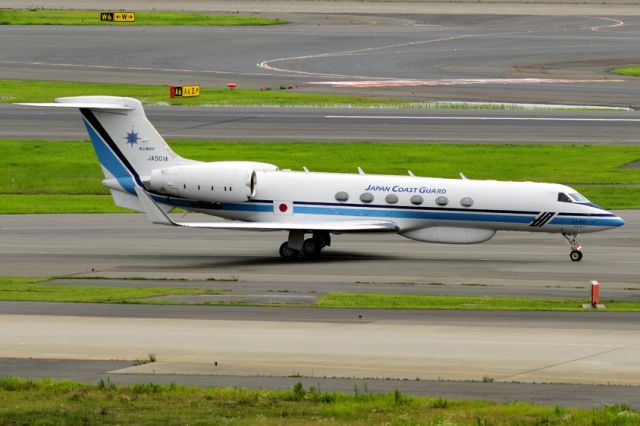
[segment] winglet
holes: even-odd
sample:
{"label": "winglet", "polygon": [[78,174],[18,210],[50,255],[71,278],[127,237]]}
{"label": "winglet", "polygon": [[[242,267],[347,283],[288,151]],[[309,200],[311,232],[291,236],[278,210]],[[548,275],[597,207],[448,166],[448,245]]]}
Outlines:
{"label": "winglet", "polygon": [[159,224],[177,226],[179,225],[171,219],[153,200],[147,192],[141,187],[136,185],[135,190],[145,212],[152,223]]}

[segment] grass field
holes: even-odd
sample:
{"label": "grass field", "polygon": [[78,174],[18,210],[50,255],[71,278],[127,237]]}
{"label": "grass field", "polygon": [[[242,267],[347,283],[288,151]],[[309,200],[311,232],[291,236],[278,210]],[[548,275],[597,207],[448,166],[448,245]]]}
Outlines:
{"label": "grass field", "polygon": [[[315,304],[307,305],[295,304],[296,307],[304,306],[323,308],[402,309],[450,310],[508,310],[531,311],[582,311],[582,304],[590,302],[587,297],[581,300],[565,299],[465,296],[405,294],[333,292],[320,297]],[[135,282],[143,279],[132,280],[131,286],[124,287],[120,286],[64,285],[46,283],[52,278],[28,278],[0,277],[0,300],[24,301],[71,302],[115,303],[183,304],[166,300],[159,301],[143,299],[157,296],[178,295],[221,294],[221,290],[212,289],[144,288],[136,287]],[[606,311],[640,311],[640,303],[603,300],[607,307]],[[237,306],[252,306],[261,304],[242,302],[195,302],[191,304],[207,304]]]}
{"label": "grass field", "polygon": [[[574,186],[594,202],[611,209],[640,208],[640,168],[620,169],[621,165],[640,159],[640,146],[565,145],[485,145],[346,143],[268,143],[173,141],[171,145],[179,154],[189,158],[207,161],[240,159],[273,163],[283,168],[299,170],[305,165],[313,171],[354,172],[359,165],[368,173],[399,174],[404,176],[409,168],[417,175],[456,178],[460,172],[473,179],[527,180],[566,183]],[[112,204],[106,188],[100,184],[103,178],[97,159],[89,142],[71,141],[30,141],[0,140],[0,213],[60,213],[123,212]],[[601,186],[614,184],[633,186]]]}
{"label": "grass field", "polygon": [[232,14],[220,16],[200,13],[166,12],[162,11],[146,12],[135,12],[135,22],[101,22],[99,10],[49,10],[34,8],[32,9],[10,9],[0,10],[0,25],[113,25],[136,26],[259,26],[279,24],[284,24],[284,20]]}
{"label": "grass field", "polygon": [[600,409],[584,409],[537,406],[521,402],[501,404],[484,401],[465,401],[409,396],[397,391],[386,394],[373,394],[364,389],[355,388],[352,395],[324,392],[315,388],[306,389],[299,383],[291,390],[251,390],[235,388],[215,388],[205,389],[172,384],[168,385],[146,384],[125,386],[102,381],[95,385],[47,379],[33,380],[6,377],[0,379],[0,424],[22,425],[151,424],[171,425],[176,424],[204,425],[215,424],[246,425],[252,424],[271,425],[345,424],[364,425],[492,425],[638,425],[640,414],[622,403]]}
{"label": "grass field", "polygon": [[2,277],[0,281],[0,300],[17,301],[46,301],[69,302],[98,303],[133,303],[140,302],[140,299],[159,296],[178,295],[219,294],[220,290],[204,289],[151,288],[96,286],[76,286],[43,284],[44,279],[32,278],[22,278]]}
{"label": "grass field", "polygon": [[280,89],[275,87],[270,90],[258,90],[246,88],[239,88],[232,90],[225,88],[201,88],[199,97],[169,98],[169,86],[102,83],[59,82],[47,81],[12,80],[0,80],[0,102],[6,103],[29,102],[53,102],[55,98],[68,96],[99,95],[124,96],[137,98],[145,104],[154,104],[163,103],[173,105],[258,105],[301,106],[328,106],[343,105],[360,106],[409,105],[407,101],[326,94],[299,93]]}
{"label": "grass field", "polygon": [[[582,304],[590,302],[586,297],[582,300],[560,299],[543,299],[506,297],[430,295],[405,294],[363,293],[350,293],[337,292],[324,295],[314,306],[329,308],[402,309],[455,310],[498,310],[537,311],[583,311]],[[640,311],[640,303],[624,302],[602,301],[607,306],[606,311]]]}
{"label": "grass field", "polygon": [[612,71],[613,73],[622,75],[635,76],[640,76],[640,66],[628,66],[630,67],[626,67],[618,68]]}

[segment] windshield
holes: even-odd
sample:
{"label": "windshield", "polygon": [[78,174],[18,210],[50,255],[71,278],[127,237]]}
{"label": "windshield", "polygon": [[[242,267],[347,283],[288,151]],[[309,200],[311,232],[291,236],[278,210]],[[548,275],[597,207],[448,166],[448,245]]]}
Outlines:
{"label": "windshield", "polygon": [[568,194],[564,193],[558,193],[558,201],[560,202],[575,203],[589,203],[589,200],[585,198],[585,197],[578,193],[572,193]]}
{"label": "windshield", "polygon": [[578,193],[571,193],[570,196],[575,202],[581,203],[585,203],[589,202],[589,200],[580,194]]}

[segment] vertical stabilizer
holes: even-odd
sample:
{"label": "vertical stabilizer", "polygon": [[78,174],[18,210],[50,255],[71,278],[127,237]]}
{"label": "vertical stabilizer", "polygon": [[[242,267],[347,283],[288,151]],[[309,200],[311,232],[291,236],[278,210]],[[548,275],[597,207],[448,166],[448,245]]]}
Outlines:
{"label": "vertical stabilizer", "polygon": [[[144,211],[135,190],[136,185],[141,187],[153,170],[177,165],[197,163],[178,156],[167,144],[147,118],[139,100],[126,97],[100,96],[80,96],[74,97],[57,98],[55,103],[23,104],[21,105],[67,108],[78,108],[82,114],[83,120],[105,176],[103,184],[109,188],[117,205],[137,210]],[[169,209],[170,205],[161,207]]]}
{"label": "vertical stabilizer", "polygon": [[[57,99],[58,103],[65,104],[79,105],[84,122],[106,178],[115,178],[120,186],[129,193],[135,195],[134,185],[142,186],[142,181],[154,169],[162,168],[189,162],[173,152],[147,118],[140,102],[132,98],[120,98],[105,96],[99,97],[78,97]],[[109,105],[121,104],[127,109],[110,109]]]}

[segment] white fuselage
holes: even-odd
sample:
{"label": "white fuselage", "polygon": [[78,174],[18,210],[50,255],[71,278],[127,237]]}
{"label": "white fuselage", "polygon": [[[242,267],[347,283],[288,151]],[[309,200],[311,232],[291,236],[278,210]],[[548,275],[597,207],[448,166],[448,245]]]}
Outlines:
{"label": "white fuselage", "polygon": [[[431,227],[458,227],[493,231],[502,230],[574,233],[595,232],[624,224],[619,217],[590,203],[558,202],[558,193],[570,194],[576,191],[564,185],[543,183],[431,178],[410,176],[296,172],[290,171],[257,172],[256,195],[250,200],[240,203],[223,203],[211,209],[201,206],[192,209],[224,218],[256,222],[291,221],[332,221],[358,218],[393,220],[398,226],[400,233],[411,238],[414,231]],[[413,196],[421,196],[421,203],[417,200]],[[435,201],[440,197],[440,205]]]}

